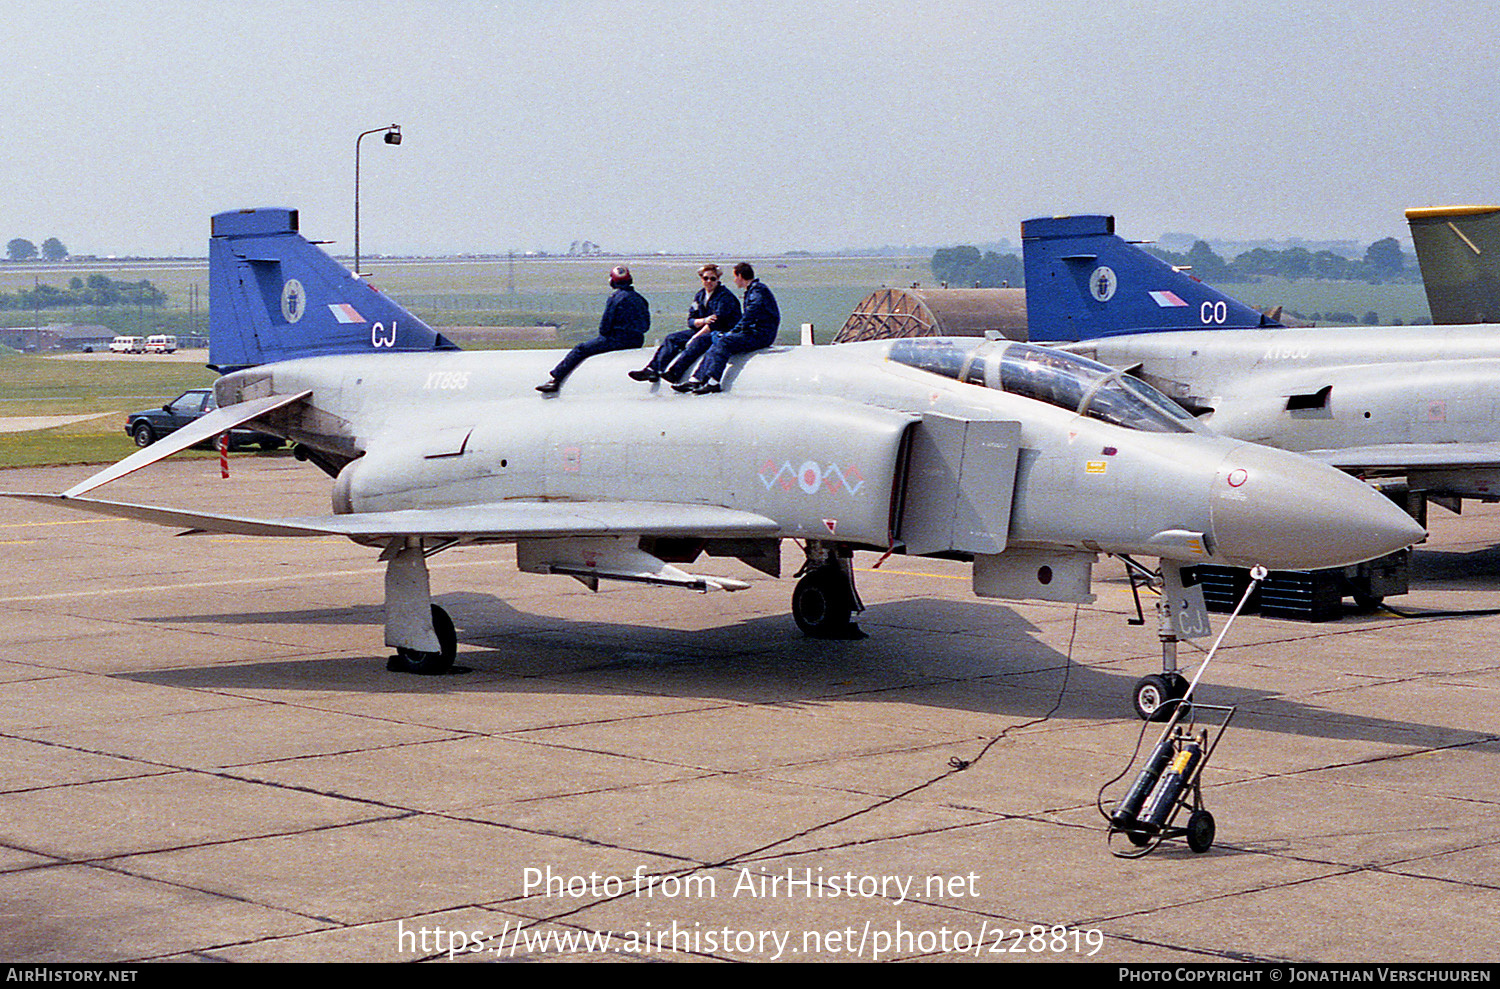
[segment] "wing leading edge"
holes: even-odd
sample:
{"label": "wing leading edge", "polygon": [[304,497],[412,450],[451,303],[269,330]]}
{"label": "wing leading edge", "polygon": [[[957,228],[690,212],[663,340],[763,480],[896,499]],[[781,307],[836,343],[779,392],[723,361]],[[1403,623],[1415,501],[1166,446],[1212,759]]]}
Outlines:
{"label": "wing leading edge", "polygon": [[195,533],[296,537],[334,535],[373,541],[403,537],[506,541],[528,538],[644,535],[746,538],[780,535],[781,526],[766,516],[717,506],[638,501],[598,502],[517,501],[444,508],[265,519],[206,513],[53,494],[0,492],[5,497],[56,505],[97,514],[183,528]]}
{"label": "wing leading edge", "polygon": [[1369,446],[1304,451],[1305,455],[1326,464],[1346,470],[1403,469],[1428,469],[1500,468],[1500,443],[1395,443]]}

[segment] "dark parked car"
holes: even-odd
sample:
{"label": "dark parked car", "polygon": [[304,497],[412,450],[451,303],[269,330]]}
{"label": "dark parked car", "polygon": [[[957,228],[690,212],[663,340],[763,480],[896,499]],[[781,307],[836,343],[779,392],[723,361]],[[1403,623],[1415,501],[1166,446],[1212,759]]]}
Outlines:
{"label": "dark parked car", "polygon": [[[191,389],[163,406],[131,413],[128,417],[124,428],[138,447],[147,447],[157,440],[194,421],[217,407],[213,389]],[[235,448],[250,445],[257,445],[266,450],[279,449],[285,441],[273,435],[252,429],[236,428],[230,431],[229,446]]]}

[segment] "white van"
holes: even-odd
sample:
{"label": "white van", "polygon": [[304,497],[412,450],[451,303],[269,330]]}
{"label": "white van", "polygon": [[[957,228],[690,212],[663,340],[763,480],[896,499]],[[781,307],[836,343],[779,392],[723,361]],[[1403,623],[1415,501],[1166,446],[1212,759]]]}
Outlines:
{"label": "white van", "polygon": [[145,353],[158,353],[167,354],[174,353],[177,348],[177,338],[172,335],[152,335],[145,340]]}
{"label": "white van", "polygon": [[138,336],[115,336],[109,346],[109,352],[114,353],[145,353],[145,342],[143,338]]}

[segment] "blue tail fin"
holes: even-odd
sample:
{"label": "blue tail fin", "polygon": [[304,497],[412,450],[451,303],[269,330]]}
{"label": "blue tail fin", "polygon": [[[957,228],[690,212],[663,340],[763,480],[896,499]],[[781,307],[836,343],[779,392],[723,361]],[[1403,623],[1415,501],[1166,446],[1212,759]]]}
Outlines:
{"label": "blue tail fin", "polygon": [[1029,340],[1034,341],[1075,341],[1122,334],[1181,330],[1234,329],[1281,326],[1276,321],[1206,285],[1115,235],[1113,216],[1083,215],[1024,220],[1022,230]]}
{"label": "blue tail fin", "polygon": [[297,358],[335,354],[458,350],[454,344],[360,279],[298,233],[298,211],[280,208],[259,208],[220,213],[213,217],[210,244],[210,366],[224,373],[256,365]]}

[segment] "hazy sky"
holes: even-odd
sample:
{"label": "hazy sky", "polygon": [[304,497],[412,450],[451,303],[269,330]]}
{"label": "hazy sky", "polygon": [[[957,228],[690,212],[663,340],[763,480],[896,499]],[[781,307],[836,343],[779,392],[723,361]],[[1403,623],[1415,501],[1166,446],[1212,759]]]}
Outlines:
{"label": "hazy sky", "polygon": [[933,245],[1018,238],[1021,218],[1054,213],[1114,212],[1123,235],[1144,239],[1174,230],[1214,237],[1406,238],[1404,207],[1499,201],[1500,22],[1486,3],[1269,0],[1246,2],[859,2],[702,2],[558,0],[174,0],[170,3],[7,0],[0,15],[0,239],[58,237],[76,254],[204,254],[211,213],[259,204],[300,207],[304,234],[352,249],[354,144],[359,131],[399,122],[406,140],[397,148],[366,137],[362,147],[362,246],[365,253],[558,251],[583,238],[617,250],[761,252],[891,244]]}

